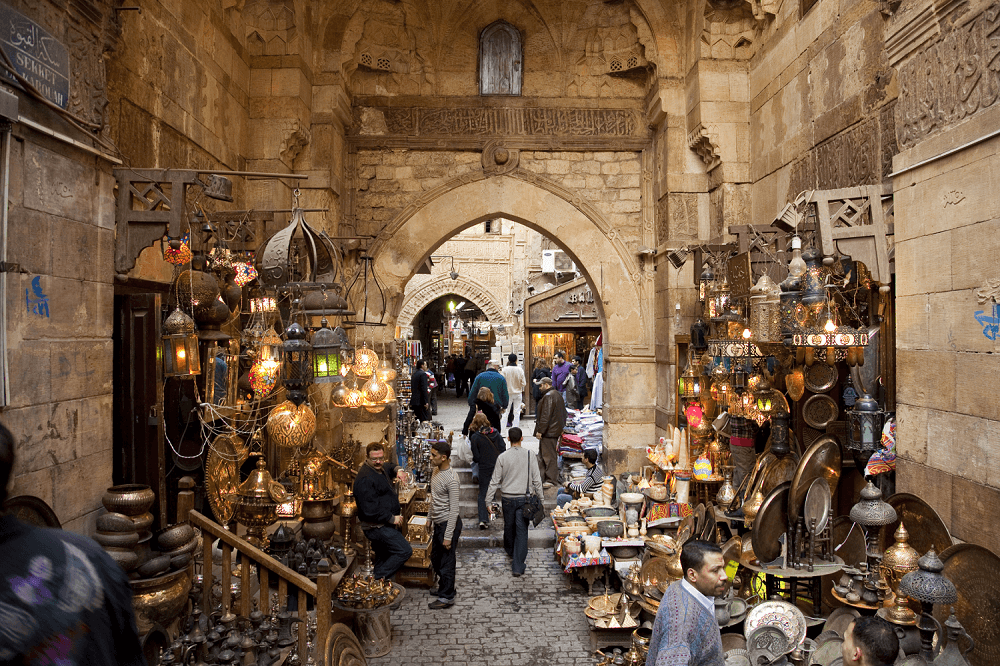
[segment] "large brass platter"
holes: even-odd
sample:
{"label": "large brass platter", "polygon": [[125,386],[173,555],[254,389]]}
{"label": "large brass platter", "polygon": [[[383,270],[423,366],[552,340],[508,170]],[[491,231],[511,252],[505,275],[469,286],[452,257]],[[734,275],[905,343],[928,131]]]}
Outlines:
{"label": "large brass platter", "polygon": [[766,496],[754,521],[752,529],[752,541],[754,550],[758,560],[761,564],[772,562],[781,555],[781,544],[779,539],[787,530],[787,521],[788,491],[790,483],[786,482],[777,486]]}
{"label": "large brass platter", "polygon": [[[1000,664],[1000,623],[997,619],[1000,615],[1000,558],[984,547],[968,543],[952,545],[939,555],[945,567],[941,573],[955,585],[959,598],[953,607],[956,617],[975,642],[974,649],[966,656],[971,664]],[[936,605],[934,614],[943,625],[950,610],[947,605]],[[964,650],[968,643],[963,641],[960,647]]]}
{"label": "large brass platter", "polygon": [[839,414],[839,407],[836,401],[828,395],[822,394],[818,394],[809,398],[805,403],[803,407],[803,418],[807,425],[818,430],[823,430],[829,425],[836,420]]}
{"label": "large brass platter", "polygon": [[692,534],[695,535],[695,538],[699,538],[704,525],[705,515],[705,504],[699,503],[694,510],[694,515],[695,519]]}
{"label": "large brass platter", "polygon": [[831,435],[825,435],[818,439],[806,450],[796,468],[790,485],[788,511],[790,520],[796,521],[800,515],[809,487],[816,478],[825,478],[829,484],[831,497],[834,495],[840,478],[842,460],[840,447],[836,438]]}
{"label": "large brass platter", "polygon": [[217,436],[210,446],[206,461],[205,483],[208,500],[216,518],[223,523],[229,522],[233,517],[240,484],[240,468],[249,455],[249,450],[239,436],[230,433]]}
{"label": "large brass platter", "polygon": [[894,533],[902,521],[910,535],[908,543],[922,556],[932,545],[940,555],[952,545],[952,539],[948,530],[943,521],[934,509],[922,499],[909,493],[897,493],[886,500],[896,511],[897,520],[881,528],[879,539],[880,552],[883,552],[894,544]]}
{"label": "large brass platter", "polygon": [[674,580],[670,575],[666,560],[664,558],[654,557],[647,560],[642,566],[640,572],[640,579],[644,586],[659,587],[664,583],[668,584]]}
{"label": "large brass platter", "polygon": [[825,363],[815,363],[807,368],[804,374],[804,382],[805,388],[814,393],[819,394],[825,393],[831,389],[836,384],[839,374],[836,366],[830,366]]}
{"label": "large brass platter", "polygon": [[715,542],[715,534],[717,523],[714,504],[710,502],[706,505],[703,518],[702,525],[698,538],[704,541]]}
{"label": "large brass platter", "polygon": [[784,483],[790,482],[793,478],[799,462],[799,457],[793,453],[791,453],[781,458],[777,458],[764,469],[762,473],[760,487],[761,492],[765,497],[776,487]]}
{"label": "large brass platter", "polygon": [[813,533],[819,537],[829,521],[832,498],[829,488],[825,479],[816,478],[812,483],[807,494],[803,510],[803,515],[807,533]]}
{"label": "large brass platter", "polygon": [[742,549],[742,538],[739,536],[732,536],[722,547],[722,553],[724,561],[727,563],[731,561],[739,562]]}

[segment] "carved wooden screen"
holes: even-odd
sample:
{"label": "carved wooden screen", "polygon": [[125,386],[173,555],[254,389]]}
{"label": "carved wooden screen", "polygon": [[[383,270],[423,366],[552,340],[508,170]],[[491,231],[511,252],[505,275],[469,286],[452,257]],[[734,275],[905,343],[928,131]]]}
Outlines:
{"label": "carved wooden screen", "polygon": [[497,21],[483,30],[480,39],[479,68],[480,95],[520,95],[521,91],[523,64],[521,38],[519,31],[511,25],[503,21]]}

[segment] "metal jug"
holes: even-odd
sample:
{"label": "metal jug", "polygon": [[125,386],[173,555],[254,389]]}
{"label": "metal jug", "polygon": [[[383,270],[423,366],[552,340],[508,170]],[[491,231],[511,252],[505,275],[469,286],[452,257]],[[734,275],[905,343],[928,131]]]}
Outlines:
{"label": "metal jug", "polygon": [[[947,629],[948,642],[946,646],[939,653],[932,663],[936,666],[970,666],[970,662],[965,658],[973,649],[975,644],[973,640],[958,621],[953,611],[944,624]],[[960,642],[963,638],[968,640],[968,646],[963,652],[960,648]]]}

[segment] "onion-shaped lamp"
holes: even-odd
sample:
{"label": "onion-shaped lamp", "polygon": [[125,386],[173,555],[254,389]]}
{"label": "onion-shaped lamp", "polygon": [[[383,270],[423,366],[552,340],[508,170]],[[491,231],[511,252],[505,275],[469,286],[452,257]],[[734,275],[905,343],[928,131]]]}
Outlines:
{"label": "onion-shaped lamp", "polygon": [[356,381],[352,381],[351,385],[348,388],[348,392],[344,398],[344,403],[347,408],[359,408],[363,406],[363,393],[357,388]]}
{"label": "onion-shaped lamp", "polygon": [[281,364],[275,361],[258,359],[252,366],[249,373],[249,381],[254,393],[255,399],[261,400],[267,396],[274,389],[280,374]]}
{"label": "onion-shaped lamp", "polygon": [[354,357],[354,361],[352,365],[352,369],[356,376],[360,378],[366,378],[372,376],[379,364],[379,358],[375,351],[363,345],[361,349],[356,350]]}
{"label": "onion-shaped lamp", "polygon": [[380,380],[387,383],[395,380],[397,376],[397,372],[394,367],[390,363],[388,358],[383,358],[377,372],[377,374]]}
{"label": "onion-shaped lamp", "polygon": [[350,391],[349,388],[345,382],[340,382],[334,389],[329,400],[334,407],[347,408],[347,397]]}
{"label": "onion-shaped lamp", "polygon": [[198,338],[196,334],[194,321],[177,307],[164,323],[163,348],[162,354],[163,362],[163,373],[165,377],[187,377],[199,375],[201,371]]}
{"label": "onion-shaped lamp", "polygon": [[276,406],[269,414],[266,429],[270,438],[277,446],[285,448],[299,448],[307,445],[316,433],[316,416],[308,404],[296,404],[290,400],[286,401]]}

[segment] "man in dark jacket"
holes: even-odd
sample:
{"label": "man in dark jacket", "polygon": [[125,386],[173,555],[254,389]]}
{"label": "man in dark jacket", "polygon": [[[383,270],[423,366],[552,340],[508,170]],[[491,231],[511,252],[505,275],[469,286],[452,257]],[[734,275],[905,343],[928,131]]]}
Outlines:
{"label": "man in dark jacket", "polygon": [[410,405],[419,421],[431,421],[430,406],[430,396],[429,379],[427,373],[424,369],[424,360],[418,360],[411,376],[411,394]]}
{"label": "man in dark jacket", "polygon": [[477,376],[470,389],[468,401],[470,407],[475,404],[478,394],[478,389],[484,386],[490,389],[494,397],[494,400],[500,414],[504,413],[509,403],[509,396],[506,379],[498,370],[498,365],[496,361],[490,361],[487,370],[481,373]]}
{"label": "man in dark jacket", "polygon": [[356,476],[353,487],[357,508],[357,515],[360,526],[371,545],[373,556],[373,574],[375,578],[386,579],[394,575],[412,555],[412,548],[400,531],[403,524],[402,512],[397,492],[393,485],[393,479],[405,480],[406,474],[402,469],[386,461],[384,442],[372,442],[366,448],[367,458]]}
{"label": "man in dark jacket", "polygon": [[539,465],[544,481],[543,488],[550,488],[557,484],[559,479],[558,462],[558,441],[565,426],[567,414],[565,403],[562,396],[553,386],[553,380],[548,377],[541,379],[539,386],[543,396],[536,407],[536,423],[534,435],[539,439]]}
{"label": "man in dark jacket", "polygon": [[478,507],[479,527],[482,531],[488,528],[490,518],[486,503],[486,493],[496,465],[496,458],[506,450],[506,445],[499,431],[491,425],[485,414],[479,413],[473,419],[469,429],[469,438],[474,461],[479,467],[479,486]]}

